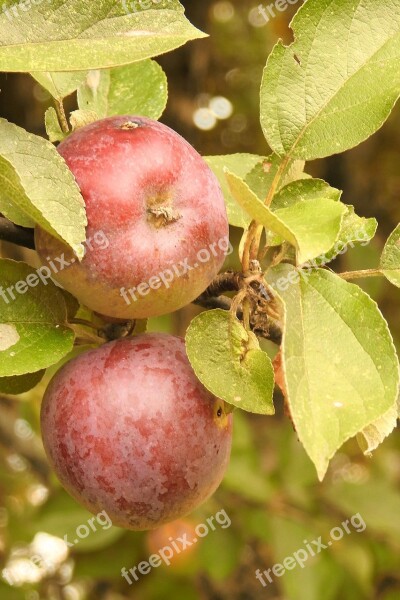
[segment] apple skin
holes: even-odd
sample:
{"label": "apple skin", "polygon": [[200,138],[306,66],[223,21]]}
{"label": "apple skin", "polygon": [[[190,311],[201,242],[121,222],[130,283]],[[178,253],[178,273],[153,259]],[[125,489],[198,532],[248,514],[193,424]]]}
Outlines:
{"label": "apple skin", "polygon": [[223,402],[206,390],[196,377],[188,360],[183,339],[165,334],[145,334],[112,342],[81,355],[65,365],[53,378],[44,396],[41,412],[41,423],[43,442],[49,461],[65,489],[79,502],[96,515],[105,509],[114,525],[136,530],[153,529],[186,515],[212,495],[219,485],[228,466],[232,439],[232,414],[226,414]]}
{"label": "apple skin", "polygon": [[[99,314],[126,320],[157,316],[175,311],[190,303],[206,289],[222,267],[227,251],[226,244],[221,251],[218,241],[228,237],[228,224],[224,200],[218,181],[203,159],[188,142],[167,126],[147,118],[127,115],[107,118],[83,127],[72,134],[57,147],[75,177],[85,201],[88,221],[86,255],[80,264],[67,246],[37,226],[35,235],[36,249],[44,265],[64,254],[68,262],[74,259],[74,264],[56,274],[54,278],[83,304]],[[151,284],[123,297],[121,290],[132,290],[175,266],[178,270],[169,283],[160,285],[153,279]],[[197,252],[209,249],[210,260],[199,262]],[[189,271],[181,262],[186,260],[191,267],[198,265]],[[101,244],[96,245],[96,238],[101,238]]]}

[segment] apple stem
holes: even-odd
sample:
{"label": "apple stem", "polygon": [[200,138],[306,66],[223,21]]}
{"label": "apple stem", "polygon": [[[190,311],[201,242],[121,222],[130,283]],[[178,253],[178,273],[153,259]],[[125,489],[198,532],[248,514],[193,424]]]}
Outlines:
{"label": "apple stem", "polygon": [[107,341],[111,341],[131,336],[134,332],[136,325],[136,320],[132,320],[120,323],[109,323],[99,330],[99,335]]}
{"label": "apple stem", "polygon": [[82,325],[70,323],[69,325],[74,332],[76,337],[75,338],[75,345],[90,344],[104,344],[105,340],[98,335],[90,332],[82,328]]}
{"label": "apple stem", "polygon": [[64,133],[68,134],[70,132],[69,127],[62,100],[58,100],[56,99],[54,105],[55,103],[55,107],[60,126],[63,132]]}
{"label": "apple stem", "polygon": [[71,324],[82,325],[86,327],[88,327],[95,330],[97,332],[99,329],[95,324],[91,322],[84,319],[76,318],[75,318],[70,321]]}
{"label": "apple stem", "polygon": [[250,270],[250,266],[251,260],[257,258],[262,231],[262,225],[261,228],[261,234],[259,224],[253,220],[250,225],[246,235],[244,244],[242,264],[243,272],[246,273]]}
{"label": "apple stem", "polygon": [[248,297],[245,297],[242,304],[243,310],[243,324],[246,330],[249,331],[251,330],[250,319],[251,310],[250,302]]}

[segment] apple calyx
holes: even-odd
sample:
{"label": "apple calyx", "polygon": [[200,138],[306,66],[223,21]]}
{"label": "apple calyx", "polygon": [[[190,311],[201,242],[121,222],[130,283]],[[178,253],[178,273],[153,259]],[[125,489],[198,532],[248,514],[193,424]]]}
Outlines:
{"label": "apple calyx", "polygon": [[182,215],[176,211],[171,207],[159,207],[155,208],[147,208],[148,221],[153,224],[156,228],[160,228],[177,221],[182,218]]}
{"label": "apple calyx", "polygon": [[139,127],[139,124],[133,121],[127,121],[127,122],[121,125],[120,128],[122,130],[130,130],[135,129]]}
{"label": "apple calyx", "polygon": [[213,410],[213,419],[215,423],[220,429],[224,429],[227,426],[229,414],[232,412],[234,407],[227,404],[222,399],[216,398],[214,403]]}

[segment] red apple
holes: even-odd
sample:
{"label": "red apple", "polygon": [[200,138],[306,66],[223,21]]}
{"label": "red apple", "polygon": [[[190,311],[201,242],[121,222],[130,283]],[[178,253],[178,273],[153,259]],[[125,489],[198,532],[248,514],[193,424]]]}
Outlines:
{"label": "red apple", "polygon": [[224,403],[206,390],[195,376],[187,357],[183,339],[163,334],[144,334],[137,337],[114,341],[81,355],[67,364],[55,375],[44,396],[41,415],[43,441],[50,462],[61,482],[74,498],[95,514],[105,510],[113,524],[136,530],[152,529],[186,515],[207,499],[219,486],[229,461],[232,433],[232,415],[225,412]]}
{"label": "red apple", "polygon": [[79,129],[59,145],[58,149],[75,177],[85,201],[88,220],[86,254],[80,264],[68,248],[40,228],[36,229],[36,247],[43,264],[62,264],[54,259],[64,256],[67,262],[75,264],[59,271],[54,278],[90,309],[107,316],[127,320],[167,314],[189,304],[206,289],[220,269],[229,248],[227,216],[222,193],[216,178],[200,155],[177,133],[160,123],[143,117],[123,116],[107,118]]}

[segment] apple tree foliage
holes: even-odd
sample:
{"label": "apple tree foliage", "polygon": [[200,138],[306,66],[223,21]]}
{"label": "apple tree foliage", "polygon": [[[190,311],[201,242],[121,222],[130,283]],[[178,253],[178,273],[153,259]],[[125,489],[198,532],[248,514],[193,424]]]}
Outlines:
{"label": "apple tree foliage", "polygon": [[[244,230],[238,250],[243,270],[238,275],[239,286],[228,310],[205,310],[190,323],[186,340],[188,355],[198,377],[210,391],[238,409],[272,416],[274,384],[282,389],[288,414],[299,438],[322,480],[333,456],[347,439],[356,436],[364,452],[372,452],[395,427],[398,415],[399,363],[389,328],[376,303],[358,286],[348,281],[363,276],[382,276],[400,288],[400,225],[394,230],[383,250],[380,265],[365,272],[335,274],[328,264],[351,244],[365,244],[375,236],[377,221],[356,216],[354,208],[341,202],[341,191],[305,173],[306,162],[346,151],[370,137],[386,122],[400,94],[400,7],[397,0],[306,0],[291,23],[295,41],[287,46],[278,41],[266,62],[260,89],[260,122],[266,141],[265,156],[238,154],[205,157],[223,189],[230,224]],[[81,126],[104,117],[131,113],[159,119],[167,103],[167,78],[153,58],[206,35],[189,23],[178,0],[161,0],[151,8],[127,14],[120,1],[54,0],[40,3],[19,14],[10,28],[6,13],[0,13],[0,72],[27,72],[53,96],[54,104],[44,116],[49,142],[0,118],[0,213],[16,225],[31,228],[37,224],[72,248],[79,260],[83,255],[86,221],[84,203],[74,179],[54,145]],[[13,303],[0,300],[0,392],[18,394],[35,386],[46,369],[68,355],[83,330],[73,320],[79,308],[73,298],[51,283],[19,293]],[[4,259],[0,261],[1,283],[5,289],[35,272],[24,263]],[[258,342],[259,320],[264,332],[273,331],[280,349],[274,364]],[[62,99],[76,92],[80,109],[66,117]],[[86,331],[86,340],[96,345],[100,339]],[[144,324],[137,323],[135,333],[142,331]]]}

